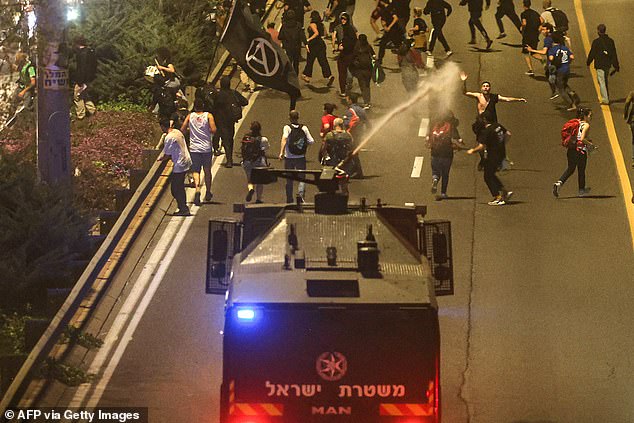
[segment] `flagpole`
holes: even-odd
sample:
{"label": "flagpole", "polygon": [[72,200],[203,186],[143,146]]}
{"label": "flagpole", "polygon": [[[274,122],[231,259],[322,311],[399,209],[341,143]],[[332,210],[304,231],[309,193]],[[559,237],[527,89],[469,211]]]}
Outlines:
{"label": "flagpole", "polygon": [[235,0],[232,4],[229,14],[229,16],[222,30],[221,36],[217,39],[208,70],[205,80],[207,82],[213,70],[214,62],[218,49],[218,48],[221,43],[226,31],[226,29],[229,25],[231,21],[235,7],[239,0]]}

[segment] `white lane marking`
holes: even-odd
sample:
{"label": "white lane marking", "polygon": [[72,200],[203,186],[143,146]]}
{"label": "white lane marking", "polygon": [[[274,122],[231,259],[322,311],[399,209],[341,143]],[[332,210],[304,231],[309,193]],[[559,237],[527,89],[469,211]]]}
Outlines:
{"label": "white lane marking", "polygon": [[411,175],[412,178],[420,178],[423,166],[424,157],[422,156],[416,156],[415,158],[413,167]]}
{"label": "white lane marking", "polygon": [[[120,340],[106,368],[86,406],[91,407],[97,406],[123,355],[140,321],[162,281],[165,274],[169,268],[174,257],[194,220],[194,216],[188,218],[172,217],[148,261],[136,281],[134,286],[110,329],[102,346],[90,366],[89,373],[98,374],[115,346],[116,342]],[[78,388],[71,402],[71,407],[81,407],[93,384],[84,384]],[[256,91],[249,99],[249,103],[244,109],[243,118],[237,123],[236,134],[240,129],[260,91]],[[222,161],[215,157],[212,166],[212,181],[219,170]],[[132,318],[123,336],[119,337],[131,315]],[[192,214],[195,215],[199,208],[192,206]],[[142,302],[138,301],[143,294]],[[149,282],[149,288],[144,292]]]}
{"label": "white lane marking", "polygon": [[418,136],[420,137],[424,137],[427,136],[429,123],[429,118],[422,118],[421,121],[419,128]]}
{"label": "white lane marking", "polygon": [[[169,222],[158,243],[136,281],[123,306],[117,316],[104,341],[89,368],[88,373],[97,374],[106,361],[117,341],[129,317],[133,315],[136,305],[150,282],[162,278],[162,274],[157,273],[156,277],[152,278],[156,267],[161,267],[164,263],[169,265],[176,249],[173,243],[177,234],[182,238],[194,218],[172,218]],[[84,400],[92,384],[84,384],[79,387],[70,404],[71,407],[81,407]],[[109,381],[110,377],[105,375],[97,384],[97,389]],[[130,325],[136,327],[134,320],[142,317],[137,314]],[[119,346],[127,347],[127,342],[122,341]],[[113,363],[114,356],[108,367]]]}

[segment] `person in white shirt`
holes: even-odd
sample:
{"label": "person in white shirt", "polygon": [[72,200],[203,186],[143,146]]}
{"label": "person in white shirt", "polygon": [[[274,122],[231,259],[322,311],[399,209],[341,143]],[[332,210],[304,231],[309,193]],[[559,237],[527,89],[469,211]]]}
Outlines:
{"label": "person in white shirt", "polygon": [[164,161],[171,160],[173,164],[172,174],[170,176],[170,186],[172,195],[176,201],[178,208],[174,215],[177,216],[190,216],[190,211],[187,205],[185,189],[184,185],[185,177],[192,164],[191,158],[185,142],[185,139],[181,131],[170,127],[170,123],[168,119],[161,119],[160,124],[161,128],[166,135],[163,150],[156,161]]}
{"label": "person in white shirt", "polygon": [[[306,158],[305,156],[308,145],[314,143],[314,139],[306,126],[299,123],[300,113],[295,110],[291,110],[289,114],[290,123],[284,126],[279,157],[280,160],[284,160],[285,169],[289,169],[306,170]],[[286,183],[286,199],[287,203],[294,203],[294,198],[293,194],[294,188],[293,180],[288,179]],[[304,202],[305,186],[305,182],[299,182],[298,191],[299,201]]]}

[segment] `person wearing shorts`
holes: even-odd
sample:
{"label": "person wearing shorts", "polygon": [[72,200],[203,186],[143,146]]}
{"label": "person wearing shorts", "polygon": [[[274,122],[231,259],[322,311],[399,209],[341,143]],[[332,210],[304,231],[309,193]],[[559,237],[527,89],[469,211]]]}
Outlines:
{"label": "person wearing shorts", "polygon": [[537,49],[539,41],[540,27],[543,22],[542,18],[536,10],[531,9],[531,0],[523,0],[524,11],[520,14],[521,21],[522,43],[522,53],[525,55],[525,59],[528,69],[525,74],[534,78],[534,72],[531,60],[531,56],[538,60],[542,59],[541,55],[535,53],[531,53],[528,48],[535,50]]}
{"label": "person wearing shorts", "polygon": [[212,153],[212,139],[213,135],[216,131],[216,125],[212,114],[204,111],[204,101],[199,98],[194,101],[194,111],[187,116],[181,128],[182,133],[189,129],[190,139],[190,153],[192,161],[191,171],[194,179],[195,188],[194,205],[201,206],[201,190],[202,186],[200,176],[201,169],[204,170],[204,176],[206,191],[205,202],[210,202],[213,196],[211,185],[212,179],[211,175]]}

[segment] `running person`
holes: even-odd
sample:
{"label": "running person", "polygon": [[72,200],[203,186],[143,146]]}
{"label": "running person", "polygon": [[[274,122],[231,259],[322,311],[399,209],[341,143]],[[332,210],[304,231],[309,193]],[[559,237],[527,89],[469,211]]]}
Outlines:
{"label": "running person", "polygon": [[567,149],[567,156],[568,166],[558,181],[553,184],[553,195],[558,198],[563,185],[576,169],[578,174],[578,196],[582,197],[587,194],[590,190],[586,185],[585,171],[586,169],[589,149],[595,147],[589,137],[590,121],[592,117],[592,111],[588,108],[579,108],[577,114],[579,121],[579,128],[576,135],[576,142],[569,143]]}
{"label": "running person", "polygon": [[442,31],[447,19],[452,13],[452,6],[444,0],[428,0],[423,11],[424,15],[430,15],[433,27],[430,44],[427,53],[428,55],[432,55],[436,40],[439,40],[442,44],[446,52],[446,58],[453,54],[445,37]]}
{"label": "running person", "polygon": [[531,9],[531,0],[523,0],[523,4],[524,10],[521,14],[522,52],[525,56],[525,60],[528,68],[526,75],[535,76],[531,60],[531,54],[536,60],[541,60],[542,58],[539,54],[529,52],[529,47],[533,50],[537,48],[539,42],[540,26],[544,22],[542,17],[535,10]]}
{"label": "running person", "polygon": [[548,61],[553,65],[556,70],[556,78],[555,83],[561,97],[568,105],[568,111],[576,111],[578,107],[578,99],[576,93],[569,87],[568,82],[570,74],[570,65],[575,56],[570,49],[565,45],[563,36],[556,31],[552,36],[553,40],[553,44],[548,53]]}
{"label": "running person", "polygon": [[[468,44],[476,44],[475,28],[477,28],[484,38],[486,42],[486,49],[489,50],[493,42],[489,37],[481,21],[483,5],[483,0],[461,0],[460,4],[461,6],[468,5],[468,9],[470,14],[470,18],[468,22],[471,34],[471,39]],[[486,0],[486,9],[490,8],[490,0]]]}
{"label": "running person", "polygon": [[515,11],[515,8],[513,2],[515,0],[499,0],[498,5],[495,16],[496,20],[500,33],[497,38],[501,39],[507,36],[505,32],[504,25],[502,21],[502,17],[506,16],[511,19],[512,23],[518,30],[521,34],[521,24],[520,19]]}
{"label": "running person", "polygon": [[484,126],[478,139],[478,145],[474,148],[469,149],[466,153],[471,154],[486,150],[486,157],[484,161],[484,180],[493,198],[487,205],[495,206],[505,205],[511,197],[513,192],[506,189],[496,174],[497,171],[501,166],[506,154],[505,147],[506,140],[510,134],[503,126],[498,123],[490,121],[488,114],[482,114],[479,118],[482,122]]}

